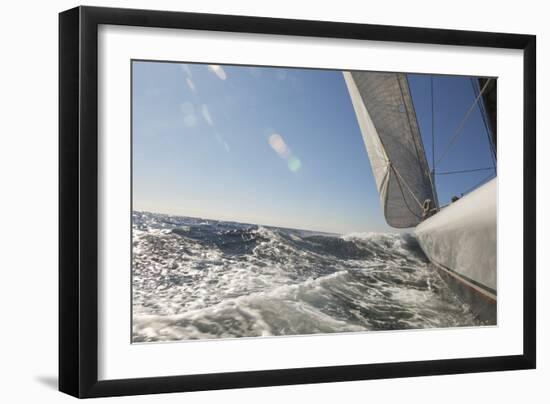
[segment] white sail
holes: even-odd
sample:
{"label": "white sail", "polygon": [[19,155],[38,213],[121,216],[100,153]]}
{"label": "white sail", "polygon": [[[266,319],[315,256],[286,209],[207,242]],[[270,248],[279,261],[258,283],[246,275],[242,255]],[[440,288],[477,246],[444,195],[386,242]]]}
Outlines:
{"label": "white sail", "polygon": [[401,73],[365,72],[344,72],[344,76],[366,147],[377,186],[386,221],[390,226],[398,228],[414,227],[423,220],[423,206],[427,199],[431,201],[432,207],[437,206],[428,166],[418,126],[406,75]]}

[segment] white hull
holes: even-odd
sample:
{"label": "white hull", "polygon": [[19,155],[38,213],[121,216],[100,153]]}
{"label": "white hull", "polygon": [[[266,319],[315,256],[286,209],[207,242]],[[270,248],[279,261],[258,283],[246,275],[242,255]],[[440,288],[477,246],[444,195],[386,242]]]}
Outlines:
{"label": "white hull", "polygon": [[497,273],[497,184],[496,178],[455,202],[441,209],[438,213],[419,224],[415,230],[416,235],[422,249],[433,264],[444,274],[446,278],[456,282],[462,286],[470,298],[481,300],[496,307]]}

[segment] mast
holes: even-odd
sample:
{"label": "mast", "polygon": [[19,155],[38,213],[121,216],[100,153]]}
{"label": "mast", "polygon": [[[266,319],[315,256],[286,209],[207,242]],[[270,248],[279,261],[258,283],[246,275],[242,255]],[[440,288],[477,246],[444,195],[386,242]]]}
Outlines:
{"label": "mast", "polygon": [[479,88],[483,88],[488,81],[487,87],[482,96],[483,104],[485,112],[485,116],[483,118],[488,120],[488,127],[490,134],[490,140],[492,144],[491,150],[496,161],[497,156],[496,154],[497,146],[497,84],[497,80],[488,78],[478,78]]}

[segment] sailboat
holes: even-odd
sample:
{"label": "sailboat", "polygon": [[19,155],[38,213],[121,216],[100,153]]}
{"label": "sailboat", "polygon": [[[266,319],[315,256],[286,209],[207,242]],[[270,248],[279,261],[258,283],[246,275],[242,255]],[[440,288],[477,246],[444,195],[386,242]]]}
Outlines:
{"label": "sailboat", "polygon": [[[497,289],[497,174],[490,180],[444,206],[439,205],[435,183],[435,163],[431,171],[426,156],[406,73],[347,71],[343,74],[367,151],[387,225],[398,229],[413,228],[420,246],[434,268],[464,302],[468,304],[476,315],[488,324],[496,324]],[[478,104],[490,134],[492,150],[496,150],[496,81],[491,78],[480,78],[478,82],[479,88],[461,126]],[[451,139],[458,135],[458,130]]]}

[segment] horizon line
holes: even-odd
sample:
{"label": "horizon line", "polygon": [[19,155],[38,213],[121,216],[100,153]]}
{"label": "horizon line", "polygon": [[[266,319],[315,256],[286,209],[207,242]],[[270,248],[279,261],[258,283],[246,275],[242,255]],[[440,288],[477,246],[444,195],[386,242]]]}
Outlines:
{"label": "horizon line", "polygon": [[[234,223],[238,224],[251,225],[288,230],[303,231],[321,233],[336,235],[342,236],[355,233],[363,233],[386,234],[396,234],[403,233],[398,231],[392,232],[368,231],[358,231],[346,232],[346,233],[330,231],[325,231],[292,227],[282,226],[275,225],[271,224],[248,222],[243,222],[232,220],[227,220],[217,219],[206,217],[189,216],[180,214],[174,214],[161,212],[157,212],[148,210],[138,210],[132,209],[132,213],[147,213],[164,215],[169,216],[175,216],[186,217],[196,219],[208,220],[220,222]],[[132,221],[133,224],[133,218]]]}

